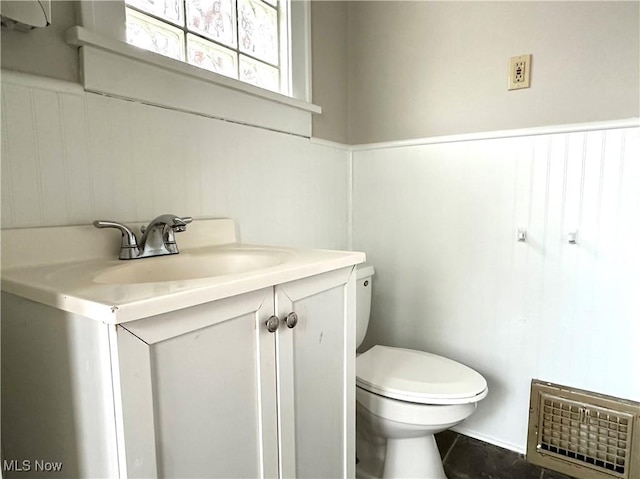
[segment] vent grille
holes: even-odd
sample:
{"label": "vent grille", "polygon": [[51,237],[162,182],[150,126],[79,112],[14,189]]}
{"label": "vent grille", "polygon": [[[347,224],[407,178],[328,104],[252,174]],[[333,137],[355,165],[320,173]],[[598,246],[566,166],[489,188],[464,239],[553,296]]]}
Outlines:
{"label": "vent grille", "polygon": [[633,421],[632,415],[606,410],[572,401],[557,396],[543,395],[543,414],[540,420],[537,448],[572,459],[600,469],[604,468],[615,473],[619,477],[626,478],[627,459],[630,455],[629,428]]}
{"label": "vent grille", "polygon": [[[632,439],[634,431],[639,427],[640,404],[556,385],[534,381],[532,384],[531,409],[527,458],[532,463],[561,472],[577,475],[576,468],[581,469],[583,473],[580,477],[632,479],[640,473],[638,462],[639,439],[636,445]],[[635,476],[630,472],[635,471]],[[590,471],[588,475],[583,474]]]}

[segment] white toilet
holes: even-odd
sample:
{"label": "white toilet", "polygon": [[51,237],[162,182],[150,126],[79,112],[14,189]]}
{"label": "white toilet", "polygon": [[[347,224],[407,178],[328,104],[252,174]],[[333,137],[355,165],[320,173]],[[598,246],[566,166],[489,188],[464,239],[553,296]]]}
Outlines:
{"label": "white toilet", "polygon": [[[471,415],[476,408],[477,403],[487,395],[487,382],[479,373],[455,361],[421,351],[383,346],[378,345],[359,355],[356,361],[356,446],[358,461],[356,468],[356,478],[401,478],[446,479],[434,434],[456,425]],[[368,326],[371,300],[371,283],[374,270],[373,266],[363,266],[357,270],[357,348],[362,343]]]}

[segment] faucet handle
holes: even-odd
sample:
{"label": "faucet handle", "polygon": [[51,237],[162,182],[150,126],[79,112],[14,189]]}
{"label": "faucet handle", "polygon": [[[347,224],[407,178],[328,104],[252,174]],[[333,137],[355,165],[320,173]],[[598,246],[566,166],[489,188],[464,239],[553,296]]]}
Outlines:
{"label": "faucet handle", "polygon": [[171,227],[174,232],[182,232],[186,231],[186,225],[192,222],[194,218],[190,217],[178,217],[174,218],[173,223]]}
{"label": "faucet handle", "polygon": [[124,225],[113,221],[105,220],[95,220],[93,223],[94,227],[101,229],[104,228],[113,228],[117,229],[121,232],[122,236],[122,247],[137,247],[137,240],[135,235],[131,229]]}
{"label": "faucet handle", "polygon": [[103,220],[97,220],[93,222],[94,227],[101,229],[104,228],[113,228],[118,229],[121,233],[122,237],[120,255],[120,259],[131,259],[138,256],[138,246],[136,237],[131,229],[124,225],[113,221]]}
{"label": "faucet handle", "polygon": [[[186,230],[186,225],[193,221],[193,217],[178,217],[176,216],[172,218],[172,223],[168,225],[171,227],[174,232],[182,232]],[[148,225],[144,225],[140,227],[140,230],[143,235],[148,228]]]}

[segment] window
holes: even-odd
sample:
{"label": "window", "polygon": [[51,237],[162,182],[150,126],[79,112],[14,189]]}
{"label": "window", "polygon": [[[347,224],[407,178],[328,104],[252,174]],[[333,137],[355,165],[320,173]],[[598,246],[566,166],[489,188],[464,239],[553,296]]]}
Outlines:
{"label": "window", "polygon": [[128,43],[193,65],[273,91],[289,94],[288,76],[287,13],[288,0],[126,0],[126,34]]}
{"label": "window", "polygon": [[[164,108],[216,118],[306,137],[311,137],[312,115],[321,113],[321,108],[311,103],[310,0],[82,0],[77,3],[79,24],[66,31],[67,42],[80,48],[81,74],[85,91],[137,101]],[[263,14],[276,14],[275,52],[259,46],[255,38],[268,37],[258,18]],[[137,43],[153,50],[153,54],[127,42],[127,22],[128,18]],[[259,81],[268,81],[269,76],[260,72],[275,70],[277,79],[270,83],[274,90],[265,89]],[[216,10],[216,4],[223,8],[225,2],[232,7],[226,21],[221,10]],[[211,9],[200,12],[193,6],[204,6],[207,1]],[[153,37],[152,28],[162,29],[163,34]],[[255,33],[257,28],[259,35],[244,39],[243,33]],[[219,14],[217,24],[207,16]],[[179,41],[170,44],[170,35],[175,35]],[[163,49],[167,55],[155,54],[156,48]],[[243,18],[251,19],[253,23],[243,23]],[[224,37],[230,29],[232,37]],[[209,71],[218,68],[217,74]]]}

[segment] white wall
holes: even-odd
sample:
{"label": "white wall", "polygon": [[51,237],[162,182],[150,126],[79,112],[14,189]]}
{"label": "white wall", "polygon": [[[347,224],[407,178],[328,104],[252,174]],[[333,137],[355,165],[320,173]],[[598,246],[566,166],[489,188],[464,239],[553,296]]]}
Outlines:
{"label": "white wall", "polygon": [[[356,144],[518,128],[620,119],[640,116],[640,3],[617,1],[452,2],[422,1],[349,1],[348,20],[348,102],[349,144]],[[507,67],[510,56],[532,53],[531,89],[507,91]]]}
{"label": "white wall", "polygon": [[[489,381],[489,394],[475,414],[460,427],[460,431],[518,451],[524,451],[528,416],[530,380],[535,378],[639,401],[640,397],[640,274],[640,127],[457,142],[455,137],[433,144],[416,142],[416,146],[382,145],[353,152],[353,248],[367,252],[369,262],[376,267],[373,290],[372,318],[365,346],[377,343],[426,350],[458,360],[480,371]],[[517,227],[527,228],[527,242],[516,242]],[[569,245],[567,234],[578,230],[578,245]]]}
{"label": "white wall", "polygon": [[243,242],[344,249],[347,245],[348,153],[342,149],[320,145],[303,138],[84,92],[79,85],[3,71],[2,89],[2,228],[90,223],[95,219],[111,219],[124,222],[144,221],[166,212],[197,217],[231,217],[237,221]]}

